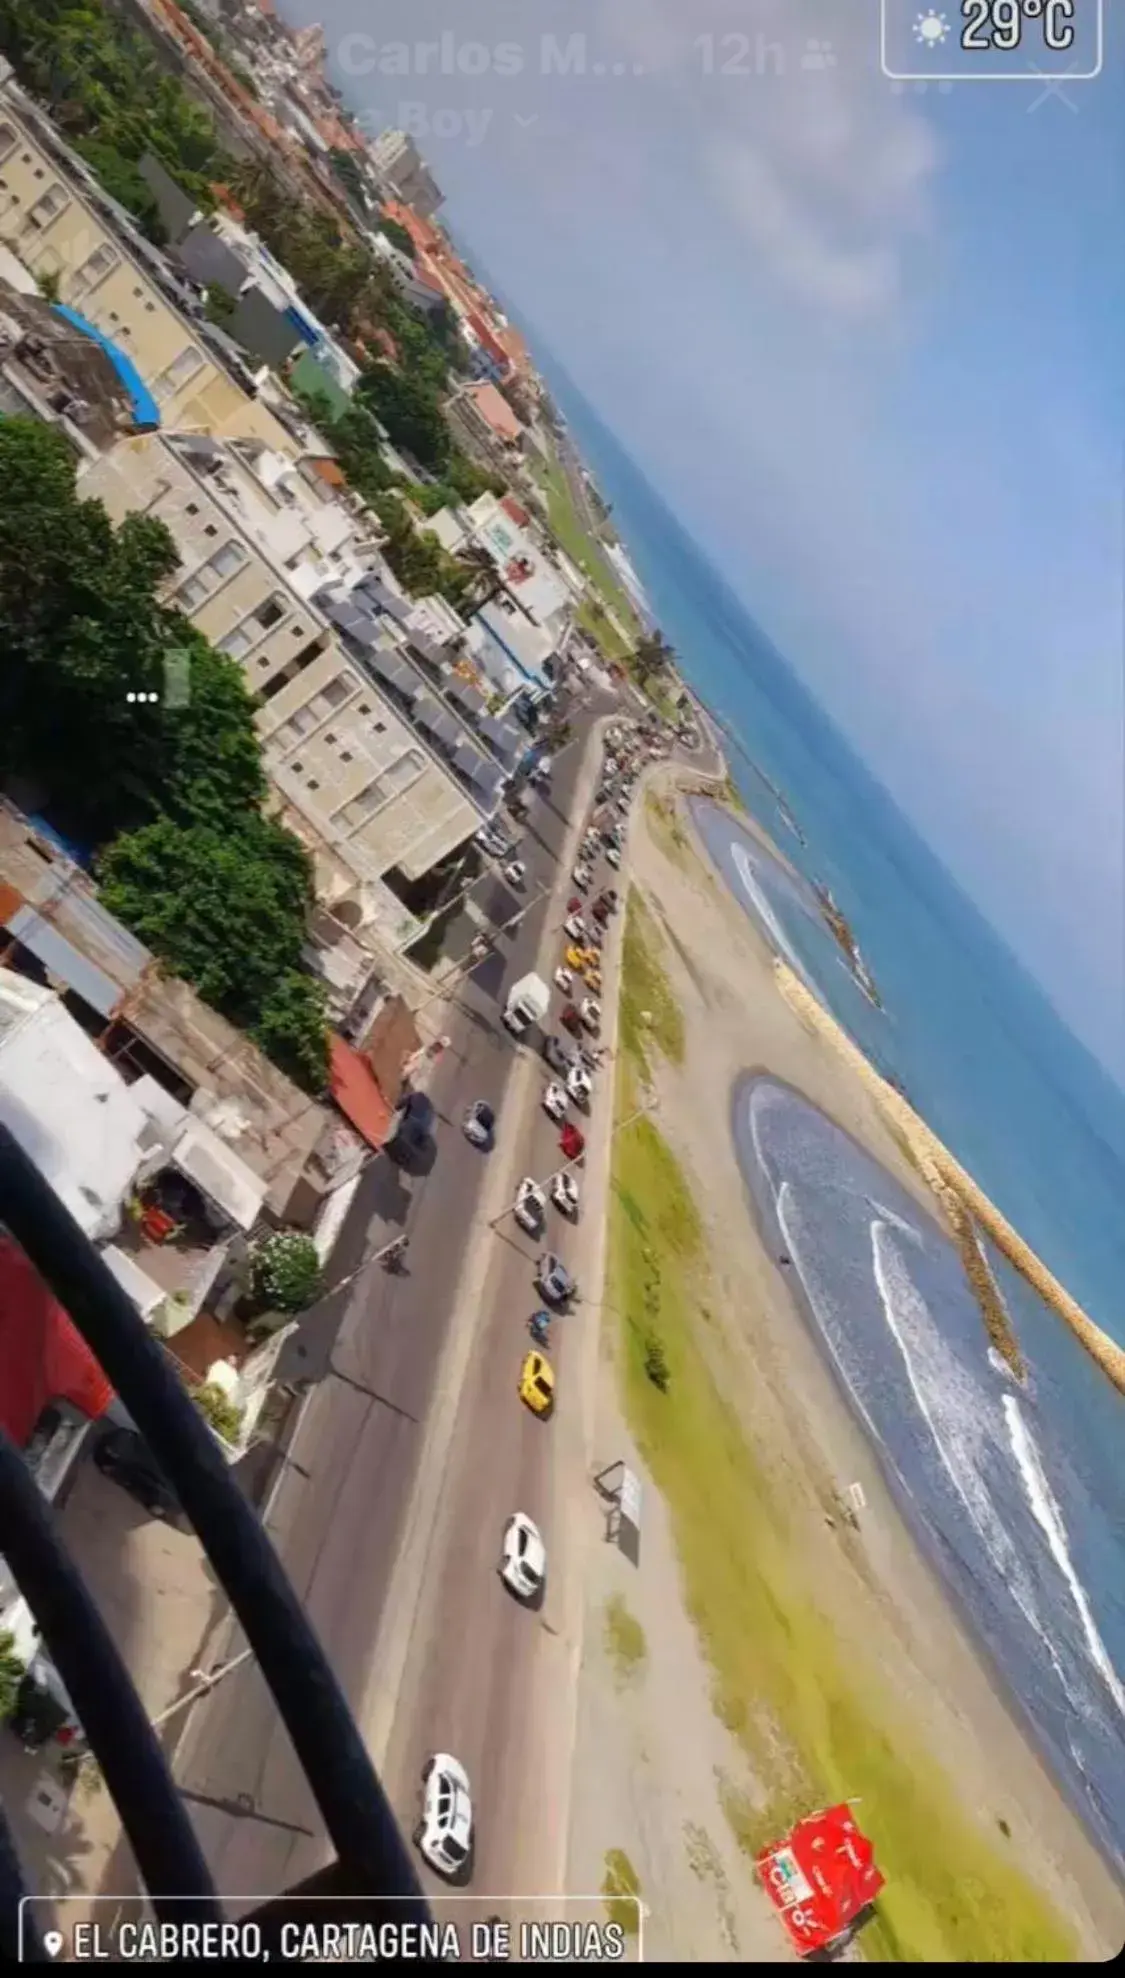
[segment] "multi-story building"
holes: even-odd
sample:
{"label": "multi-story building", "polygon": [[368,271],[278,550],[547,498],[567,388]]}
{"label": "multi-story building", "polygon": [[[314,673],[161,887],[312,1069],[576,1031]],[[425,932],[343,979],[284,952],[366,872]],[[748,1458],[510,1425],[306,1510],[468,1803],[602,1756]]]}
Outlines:
{"label": "multi-story building", "polygon": [[170,270],[165,280],[160,257],[145,242],[12,78],[9,65],[0,61],[0,239],[38,278],[51,277],[58,283],[59,299],[126,351],[158,403],[164,423],[182,430],[252,438],[287,452],[293,447],[290,435],[270,411],[250,396],[220,356],[207,328],[169,299]]}
{"label": "multi-story building", "polygon": [[115,520],[136,509],[163,519],[180,549],[181,566],[169,585],[169,597],[216,646],[238,660],[261,703],[258,719],[265,764],[287,821],[315,855],[320,896],[376,957],[406,946],[420,930],[385,876],[416,882],[473,834],[498,801],[498,789],[468,772],[487,768],[483,758],[456,757],[427,724],[427,701],[397,692],[397,683],[344,649],[318,598],[332,586],[341,595],[381,564],[375,538],[309,462],[296,464],[252,442],[221,442],[195,435],[159,434],[123,442],[82,474],[83,492],[101,497]]}
{"label": "multi-story building", "polygon": [[377,174],[402,203],[410,207],[425,220],[430,220],[442,204],[444,196],[409,135],[401,130],[388,129],[378,135],[369,148],[369,155]]}

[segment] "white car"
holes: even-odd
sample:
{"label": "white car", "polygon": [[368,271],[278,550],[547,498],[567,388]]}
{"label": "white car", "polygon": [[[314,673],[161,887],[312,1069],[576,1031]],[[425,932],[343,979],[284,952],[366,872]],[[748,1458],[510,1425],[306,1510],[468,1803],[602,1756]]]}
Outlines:
{"label": "white car", "polygon": [[546,1574],[546,1552],[540,1533],[531,1519],[518,1511],[508,1521],[504,1529],[500,1574],[506,1586],[521,1600],[533,1600],[543,1588]]}
{"label": "white car", "polygon": [[580,1014],[583,1025],[594,1035],[598,1034],[601,1024],[601,1006],[597,998],[591,996],[584,999],[580,1008]]}
{"label": "white car", "polygon": [[558,1174],[553,1178],[550,1189],[551,1199],[557,1209],[572,1220],[577,1218],[579,1207],[579,1188],[570,1174],[564,1172]]}
{"label": "white car", "polygon": [[581,1106],[589,1106],[592,1089],[592,1083],[589,1075],[582,1065],[573,1065],[566,1076],[566,1094]]}
{"label": "white car", "polygon": [[619,848],[613,846],[606,848],[605,855],[606,862],[614,869],[619,869],[621,862],[621,852]]}
{"label": "white car", "polygon": [[539,1236],[543,1231],[546,1215],[546,1196],[531,1177],[525,1177],[519,1184],[514,1211],[515,1219],[526,1232],[533,1236]]}
{"label": "white car", "polygon": [[470,1859],[473,1836],[473,1816],[469,1781],[463,1766],[449,1754],[437,1753],[428,1760],[422,1772],[422,1814],[413,1831],[414,1843],[430,1866],[444,1878],[461,1877]]}
{"label": "white car", "polygon": [[502,876],[510,885],[516,888],[522,888],[526,879],[526,867],[523,861],[514,858],[502,867]]}
{"label": "white car", "polygon": [[586,936],[586,925],[583,917],[580,913],[576,912],[568,916],[564,924],[564,931],[572,942],[582,942]]}
{"label": "white car", "polygon": [[573,882],[580,892],[588,889],[591,876],[589,867],[583,863],[578,863],[574,869],[573,874]]}
{"label": "white car", "polygon": [[[560,1124],[566,1116],[569,1108],[569,1091],[553,1080],[546,1088],[543,1095],[542,1104],[544,1110],[553,1121]],[[567,1079],[568,1088],[570,1083],[571,1073]]]}
{"label": "white car", "polygon": [[564,995],[569,996],[573,986],[573,973],[566,967],[561,965],[554,971],[554,980],[557,987]]}

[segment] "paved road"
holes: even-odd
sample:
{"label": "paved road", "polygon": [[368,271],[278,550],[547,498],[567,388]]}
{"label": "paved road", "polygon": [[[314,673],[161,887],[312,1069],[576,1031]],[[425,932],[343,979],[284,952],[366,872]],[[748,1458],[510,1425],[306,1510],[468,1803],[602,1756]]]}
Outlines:
{"label": "paved road", "polygon": [[[413,1824],[422,1762],[435,1750],[450,1750],[467,1766],[478,1824],[471,1892],[495,1908],[500,1898],[549,1892],[562,1864],[566,1795],[553,1784],[569,1765],[569,1751],[559,1748],[576,1639],[562,1572],[562,1548],[575,1546],[573,1494],[583,1486],[581,1360],[586,1335],[598,1316],[581,1304],[553,1323],[549,1354],[558,1378],[558,1407],[546,1422],[532,1415],[517,1395],[521,1359],[531,1345],[526,1321],[541,1302],[533,1287],[534,1262],[543,1247],[556,1247],[582,1284],[586,1280],[591,1230],[580,1222],[577,1229],[550,1206],[545,1243],[530,1239],[509,1216],[497,1229],[474,1353],[446,1474],[443,1512],[429,1555],[426,1591],[414,1633],[417,1648],[403,1690],[385,1774],[404,1829]],[[546,1601],[536,1612],[521,1606],[504,1588],[497,1571],[504,1523],[518,1509],[537,1522],[549,1551]],[[543,1180],[559,1167],[558,1130],[537,1106],[515,1125],[520,1151],[515,1171]],[[595,1082],[593,1105],[596,1117],[613,1101],[610,1067]],[[432,1897],[442,1894],[442,1881],[423,1868],[423,1880]],[[595,888],[614,881],[605,865],[596,869]]]}
{"label": "paved road", "polygon": [[[465,1765],[472,1789],[476,1830],[469,1914],[482,1917],[561,1887],[566,1861],[571,1709],[581,1643],[582,1572],[586,1545],[603,1529],[589,1474],[591,1331],[599,1322],[598,1308],[580,1302],[571,1315],[553,1322],[549,1354],[558,1377],[558,1406],[549,1422],[533,1417],[517,1396],[520,1362],[530,1343],[525,1324],[540,1301],[533,1288],[533,1264],[542,1247],[554,1247],[596,1297],[595,1265],[604,1209],[604,1182],[592,1200],[597,1213],[576,1229],[549,1208],[546,1244],[525,1237],[510,1217],[499,1228],[478,1322],[477,1343],[445,1476],[443,1511],[429,1552],[425,1592],[414,1630],[414,1650],[383,1775],[405,1831],[416,1818],[421,1767],[433,1751],[450,1751]],[[507,1592],[497,1572],[503,1526],[516,1509],[534,1518],[549,1553],[546,1598],[536,1611],[523,1607]],[[544,1179],[559,1166],[557,1132],[539,1109],[517,1122],[518,1172]],[[599,1167],[597,1143],[612,1096],[612,1069],[607,1067],[594,1090],[591,1164]],[[709,748],[677,752],[676,764],[715,774],[719,760]],[[620,926],[607,941],[607,991],[613,995]],[[607,864],[596,866],[591,892],[618,882]],[[423,1865],[422,1880],[430,1898],[441,1897],[445,1884]],[[542,1902],[525,1901],[522,1915],[544,1915]]]}
{"label": "paved road", "polygon": [[[395,1279],[376,1267],[316,1312],[304,1334],[307,1370],[318,1375],[331,1357],[331,1369],[311,1395],[300,1435],[271,1512],[268,1526],[349,1698],[359,1702],[377,1638],[386,1589],[415,1475],[425,1422],[487,1164],[465,1141],[458,1124],[470,1099],[487,1098],[504,1124],[504,1101],[517,1056],[497,1017],[500,988],[536,964],[551,902],[542,900],[514,932],[505,958],[492,956],[466,981],[432,1091],[440,1115],[438,1162],[429,1180],[406,1180],[383,1159],[373,1162],[361,1184],[332,1263],[339,1274],[354,1270],[365,1252],[379,1246],[386,1223],[405,1223],[411,1238],[409,1277]],[[196,1712],[182,1743],[176,1769],[222,1892],[247,1899],[282,1888],[320,1864],[325,1852],[319,1821],[257,1669],[249,1665],[228,1678]],[[603,702],[575,718],[575,744],[559,756],[550,794],[536,803],[520,850],[529,867],[529,894],[549,873],[566,838],[591,726],[611,705]]]}

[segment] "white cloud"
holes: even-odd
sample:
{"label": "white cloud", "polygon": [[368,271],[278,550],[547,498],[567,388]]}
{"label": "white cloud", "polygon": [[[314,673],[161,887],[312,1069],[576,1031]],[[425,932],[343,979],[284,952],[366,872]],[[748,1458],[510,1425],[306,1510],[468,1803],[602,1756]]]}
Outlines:
{"label": "white cloud", "polygon": [[[915,107],[892,95],[876,61],[878,9],[867,0],[846,7],[823,0],[712,0],[705,17],[694,0],[612,0],[606,16],[626,51],[682,98],[679,124],[705,193],[717,200],[793,296],[853,318],[887,309],[903,290],[903,252],[928,229],[930,188],[940,157],[931,126]],[[810,71],[801,65],[812,43],[828,48],[833,66]]]}

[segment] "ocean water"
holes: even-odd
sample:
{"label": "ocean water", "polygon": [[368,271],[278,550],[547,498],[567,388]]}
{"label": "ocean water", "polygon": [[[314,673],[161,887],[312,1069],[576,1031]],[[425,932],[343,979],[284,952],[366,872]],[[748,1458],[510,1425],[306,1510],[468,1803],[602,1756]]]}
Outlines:
{"label": "ocean water", "polygon": [[[715,806],[699,803],[696,817],[717,863],[749,914],[884,1073],[889,1075],[1104,1331],[1125,1344],[1125,1096],[1082,1047],[870,775],[590,408],[548,364],[551,388],[612,507],[618,529],[688,678],[727,729],[732,769],[749,808],[794,866],[790,874]],[[1108,1856],[1125,1869],[1125,1404],[1066,1329],[1001,1258],[992,1259],[1030,1368],[1026,1387],[1018,1386],[992,1351],[954,1249],[891,1178],[816,1109],[769,1080],[754,1080],[737,1093],[732,1114],[736,1145],[765,1226],[799,1275],[811,1324],[926,1554],[943,1577],[1058,1779]],[[855,933],[880,993],[881,1011],[861,993],[818,912],[812,882],[828,885]]]}

